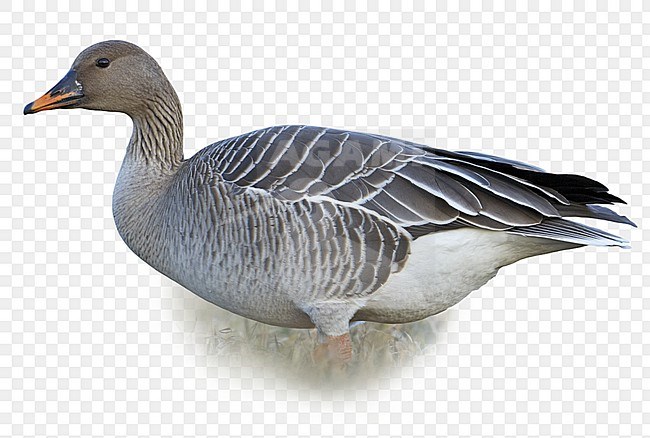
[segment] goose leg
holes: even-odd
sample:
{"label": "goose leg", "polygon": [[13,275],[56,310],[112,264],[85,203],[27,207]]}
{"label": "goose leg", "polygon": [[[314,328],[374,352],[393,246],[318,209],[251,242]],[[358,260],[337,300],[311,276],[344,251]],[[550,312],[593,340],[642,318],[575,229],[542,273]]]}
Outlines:
{"label": "goose leg", "polygon": [[359,307],[351,303],[335,302],[322,302],[304,309],[318,330],[319,341],[320,343],[316,348],[313,354],[313,358],[316,363],[323,363],[330,364],[334,366],[344,367],[351,359],[352,355],[352,345],[349,331],[350,321]]}

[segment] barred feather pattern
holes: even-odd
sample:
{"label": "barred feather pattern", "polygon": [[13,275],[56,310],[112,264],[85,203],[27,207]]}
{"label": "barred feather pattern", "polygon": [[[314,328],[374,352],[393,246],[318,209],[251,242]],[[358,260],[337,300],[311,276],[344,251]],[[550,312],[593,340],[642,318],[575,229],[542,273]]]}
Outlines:
{"label": "barred feather pattern", "polygon": [[[382,218],[414,231],[413,237],[449,227],[467,226],[500,231],[517,232],[526,227],[537,226],[549,218],[561,218],[566,216],[589,217],[630,224],[630,220],[604,207],[596,207],[590,204],[622,202],[599,183],[581,176],[549,174],[536,167],[515,161],[473,152],[449,152],[389,137],[317,127],[297,126],[274,126],[215,143],[198,154],[197,159],[204,162],[225,181],[243,188],[260,189],[277,199],[290,202],[325,197],[375,212]],[[547,238],[565,240],[576,226],[567,224],[566,230],[557,233],[549,232]],[[603,235],[602,244],[625,245],[623,240],[614,240]],[[557,220],[554,227],[560,231],[563,221]]]}
{"label": "barred feather pattern", "polygon": [[[141,183],[137,191],[122,184],[115,198],[115,216],[124,241],[153,267],[204,298],[228,310],[270,324],[308,327],[313,325],[303,310],[314,303],[342,300],[363,300],[383,285],[392,272],[400,269],[407,259],[411,238],[405,230],[381,218],[374,212],[349,206],[331,199],[324,199],[317,202],[302,200],[289,203],[273,198],[258,190],[243,190],[220,179],[206,162],[196,161],[190,166],[183,166],[163,194],[152,188],[150,197]],[[254,291],[255,300],[251,301],[250,291]]]}
{"label": "barred feather pattern", "polygon": [[[149,158],[154,136],[137,132],[144,123],[137,123],[114,193],[114,215],[119,232],[129,247],[156,269],[207,300],[235,313],[266,323],[292,327],[317,327],[330,335],[343,334],[356,311],[374,299],[374,293],[406,266],[414,239],[433,233],[461,228],[485,229],[563,242],[564,246],[540,247],[539,253],[587,244],[625,246],[626,242],[616,236],[563,219],[563,215],[593,217],[617,222],[632,223],[604,207],[588,204],[593,200],[602,203],[618,202],[603,185],[583,177],[547,174],[532,166],[488,156],[444,151],[388,137],[307,126],[279,126],[255,131],[210,145],[191,158],[171,167],[152,165]],[[440,310],[435,307],[404,312],[403,319]],[[180,140],[168,144],[171,156],[179,156]],[[460,287],[450,303],[469,292]]]}

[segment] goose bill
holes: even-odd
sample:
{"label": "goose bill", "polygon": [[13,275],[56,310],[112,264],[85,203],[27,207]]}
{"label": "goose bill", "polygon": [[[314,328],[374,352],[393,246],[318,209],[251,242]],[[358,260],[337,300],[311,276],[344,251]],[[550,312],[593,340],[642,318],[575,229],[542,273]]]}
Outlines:
{"label": "goose bill", "polygon": [[50,109],[71,107],[74,106],[77,100],[84,96],[81,84],[77,80],[77,76],[75,70],[70,70],[54,87],[38,99],[24,107],[24,114],[31,114]]}

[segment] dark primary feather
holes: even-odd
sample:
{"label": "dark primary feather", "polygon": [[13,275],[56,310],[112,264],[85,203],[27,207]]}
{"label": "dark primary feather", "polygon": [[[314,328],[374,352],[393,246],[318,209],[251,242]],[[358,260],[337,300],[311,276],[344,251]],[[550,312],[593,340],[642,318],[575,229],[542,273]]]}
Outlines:
{"label": "dark primary feather", "polygon": [[[278,199],[290,202],[329,199],[346,203],[352,208],[368,209],[406,229],[416,238],[429,233],[451,228],[474,227],[518,233],[529,228],[531,235],[570,241],[576,236],[585,239],[585,231],[561,217],[587,217],[634,225],[630,220],[604,207],[593,205],[623,202],[600,183],[580,175],[554,174],[524,163],[474,152],[451,152],[384,136],[309,126],[274,126],[215,143],[201,152],[199,159],[209,161],[214,172],[238,187],[259,189]],[[609,242],[609,235],[599,237]]]}

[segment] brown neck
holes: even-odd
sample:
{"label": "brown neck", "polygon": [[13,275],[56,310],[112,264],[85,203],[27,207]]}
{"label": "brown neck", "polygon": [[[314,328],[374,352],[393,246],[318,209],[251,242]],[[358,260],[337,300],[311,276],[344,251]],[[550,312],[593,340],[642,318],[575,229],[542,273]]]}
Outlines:
{"label": "brown neck", "polygon": [[147,100],[139,111],[130,115],[133,121],[133,132],[127,150],[127,156],[137,161],[164,171],[174,171],[179,166],[183,159],[183,120],[180,102],[170,85],[170,92],[154,96],[151,100]]}

